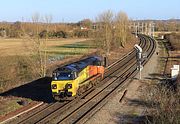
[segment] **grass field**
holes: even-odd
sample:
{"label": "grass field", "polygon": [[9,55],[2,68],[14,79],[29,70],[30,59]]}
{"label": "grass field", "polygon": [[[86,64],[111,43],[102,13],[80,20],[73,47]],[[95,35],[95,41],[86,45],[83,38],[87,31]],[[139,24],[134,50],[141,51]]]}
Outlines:
{"label": "grass field", "polygon": [[[56,54],[69,55],[79,54],[87,52],[87,48],[88,50],[93,47],[89,45],[91,41],[84,39],[51,39],[47,41],[47,52],[51,54],[52,55]],[[27,55],[29,51],[27,49],[27,40],[19,39],[0,39],[0,55],[3,56],[23,55]]]}
{"label": "grass field", "polygon": [[72,43],[61,44],[57,44],[53,45],[55,44],[49,45],[48,49],[47,47],[47,52],[49,56],[49,58],[61,57],[62,58],[67,57],[65,58],[70,57],[71,57],[75,55],[77,56],[79,55],[83,55],[90,52],[94,49],[96,48],[92,45],[92,41],[80,41],[79,43],[77,39],[76,41],[75,41]]}

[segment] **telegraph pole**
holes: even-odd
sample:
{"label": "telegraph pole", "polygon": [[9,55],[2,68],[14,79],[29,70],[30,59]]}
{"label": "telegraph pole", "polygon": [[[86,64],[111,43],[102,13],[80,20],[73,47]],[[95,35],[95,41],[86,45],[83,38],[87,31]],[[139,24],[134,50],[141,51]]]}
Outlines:
{"label": "telegraph pole", "polygon": [[136,36],[137,38],[138,30],[137,32],[138,27],[136,25],[135,27],[136,32]]}
{"label": "telegraph pole", "polygon": [[136,23],[134,21],[133,25],[133,29],[135,30],[133,30],[135,34],[136,32]]}
{"label": "telegraph pole", "polygon": [[154,39],[154,23],[152,23],[152,36]]}
{"label": "telegraph pole", "polygon": [[142,34],[145,34],[143,33],[144,31],[143,27],[144,29],[144,23],[142,21]]}
{"label": "telegraph pole", "polygon": [[138,35],[139,33],[139,28],[140,26],[138,21],[138,23],[137,27],[138,25],[137,29]]}
{"label": "telegraph pole", "polygon": [[148,34],[147,31],[148,27],[147,29],[148,25],[149,24],[145,23],[145,34],[147,35]]}

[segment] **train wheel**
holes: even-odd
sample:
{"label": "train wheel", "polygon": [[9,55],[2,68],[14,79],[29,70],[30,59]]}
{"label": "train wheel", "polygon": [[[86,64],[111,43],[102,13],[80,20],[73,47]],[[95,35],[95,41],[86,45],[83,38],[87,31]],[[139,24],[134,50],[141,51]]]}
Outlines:
{"label": "train wheel", "polygon": [[90,80],[88,87],[88,89],[92,87],[92,84]]}
{"label": "train wheel", "polygon": [[101,76],[97,78],[98,83],[99,82],[103,79],[102,78]]}
{"label": "train wheel", "polygon": [[93,82],[93,86],[96,86],[97,85],[97,81],[95,79]]}
{"label": "train wheel", "polygon": [[60,100],[59,96],[53,96],[54,100],[56,101],[60,101],[61,99]]}
{"label": "train wheel", "polygon": [[91,80],[89,83],[89,88],[92,88],[93,86],[93,82]]}
{"label": "train wheel", "polygon": [[76,94],[77,97],[82,95],[82,88],[79,88],[77,91],[77,96]]}

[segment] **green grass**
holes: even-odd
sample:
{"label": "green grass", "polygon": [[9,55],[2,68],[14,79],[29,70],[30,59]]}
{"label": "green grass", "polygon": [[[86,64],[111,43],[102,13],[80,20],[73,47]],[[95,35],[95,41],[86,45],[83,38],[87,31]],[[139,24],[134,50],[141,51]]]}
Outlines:
{"label": "green grass", "polygon": [[76,43],[74,44],[69,44],[61,46],[55,46],[55,48],[67,48],[72,49],[70,48],[84,49],[94,48],[96,47],[87,43]]}
{"label": "green grass", "polygon": [[87,41],[89,42],[79,42],[72,44],[60,45],[56,46],[52,46],[47,49],[47,53],[48,53],[50,57],[62,56],[63,57],[70,57],[76,55],[83,55],[89,52],[90,50],[95,49],[95,46],[92,45],[91,41]]}
{"label": "green grass", "polygon": [[47,53],[51,56],[52,55],[54,55],[57,56],[55,55],[59,56],[59,55],[63,56],[67,56],[78,55],[82,55],[88,51],[86,50],[80,50],[74,49],[72,50],[63,50],[51,51],[47,51]]}

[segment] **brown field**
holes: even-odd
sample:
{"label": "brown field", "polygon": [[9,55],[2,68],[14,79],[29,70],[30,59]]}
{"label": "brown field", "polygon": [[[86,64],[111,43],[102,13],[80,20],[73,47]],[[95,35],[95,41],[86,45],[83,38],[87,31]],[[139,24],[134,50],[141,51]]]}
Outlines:
{"label": "brown field", "polygon": [[[0,39],[0,55],[3,56],[21,55],[25,55],[28,53],[27,46],[28,42],[29,44],[28,40],[20,39]],[[47,49],[51,51],[51,53],[53,49],[55,49],[54,47],[58,46],[62,46],[64,45],[80,43],[88,41],[87,39],[49,39],[47,42]],[[57,51],[57,50],[58,49],[54,50]]]}

